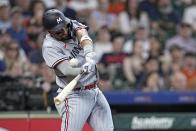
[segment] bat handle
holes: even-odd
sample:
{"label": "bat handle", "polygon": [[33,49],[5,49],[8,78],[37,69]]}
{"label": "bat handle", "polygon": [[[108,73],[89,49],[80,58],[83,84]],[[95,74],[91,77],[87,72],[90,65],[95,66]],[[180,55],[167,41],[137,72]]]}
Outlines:
{"label": "bat handle", "polygon": [[59,99],[55,98],[54,97],[54,102],[58,105],[62,104],[61,103],[61,101]]}
{"label": "bat handle", "polygon": [[83,72],[79,74],[74,78],[77,82],[79,79],[80,79],[83,74]]}

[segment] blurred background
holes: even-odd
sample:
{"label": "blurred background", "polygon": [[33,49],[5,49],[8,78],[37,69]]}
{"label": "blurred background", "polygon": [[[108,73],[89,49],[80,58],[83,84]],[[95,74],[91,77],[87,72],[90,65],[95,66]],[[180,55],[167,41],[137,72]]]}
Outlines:
{"label": "blurred background", "polygon": [[[48,9],[55,8],[59,9],[68,17],[79,21],[89,26],[89,33],[94,42],[95,51],[98,55],[99,60],[98,67],[100,74],[100,78],[99,87],[104,93],[111,106],[114,121],[115,131],[144,130],[196,130],[196,36],[196,0],[0,0],[0,130],[5,131],[26,131],[51,130],[56,131],[60,130],[60,121],[53,102],[53,94],[57,89],[54,73],[46,66],[42,57],[42,43],[46,32],[42,29],[42,16],[44,11]],[[88,131],[93,130],[86,124],[83,130]]]}

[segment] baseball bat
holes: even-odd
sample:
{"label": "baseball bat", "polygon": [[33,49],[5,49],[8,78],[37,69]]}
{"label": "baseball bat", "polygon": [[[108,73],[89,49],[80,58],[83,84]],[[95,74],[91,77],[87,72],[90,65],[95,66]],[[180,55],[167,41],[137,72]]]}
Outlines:
{"label": "baseball bat", "polygon": [[54,102],[58,105],[62,103],[70,92],[71,92],[76,85],[79,79],[81,78],[82,74],[83,73],[81,73],[77,75],[71,82],[67,84],[59,94],[54,98]]}

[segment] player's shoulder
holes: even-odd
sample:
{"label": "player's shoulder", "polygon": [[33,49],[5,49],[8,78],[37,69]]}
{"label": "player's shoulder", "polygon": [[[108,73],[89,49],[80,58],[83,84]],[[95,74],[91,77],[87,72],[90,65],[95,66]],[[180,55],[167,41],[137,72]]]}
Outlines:
{"label": "player's shoulder", "polygon": [[44,39],[43,44],[43,48],[52,47],[57,46],[55,45],[59,45],[57,44],[58,42],[57,41],[48,34],[47,34]]}

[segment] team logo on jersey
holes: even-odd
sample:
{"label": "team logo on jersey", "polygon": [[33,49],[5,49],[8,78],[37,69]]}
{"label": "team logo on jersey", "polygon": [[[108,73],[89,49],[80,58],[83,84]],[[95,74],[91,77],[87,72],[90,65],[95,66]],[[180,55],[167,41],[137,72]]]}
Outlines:
{"label": "team logo on jersey", "polygon": [[63,20],[60,18],[60,17],[56,19],[58,24],[59,23]]}
{"label": "team logo on jersey", "polygon": [[77,54],[78,55],[82,49],[79,45],[77,48],[75,45],[70,53],[72,58],[76,58]]}

